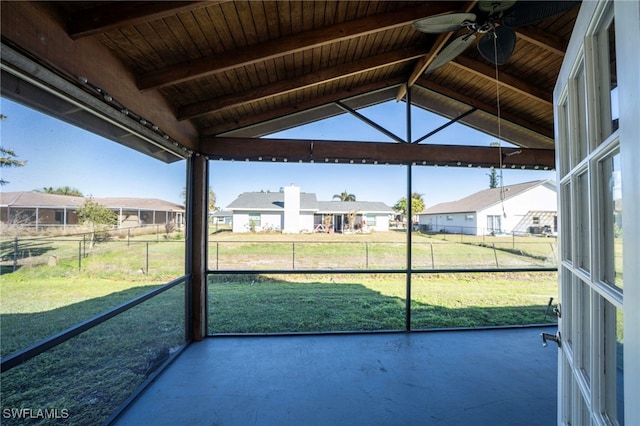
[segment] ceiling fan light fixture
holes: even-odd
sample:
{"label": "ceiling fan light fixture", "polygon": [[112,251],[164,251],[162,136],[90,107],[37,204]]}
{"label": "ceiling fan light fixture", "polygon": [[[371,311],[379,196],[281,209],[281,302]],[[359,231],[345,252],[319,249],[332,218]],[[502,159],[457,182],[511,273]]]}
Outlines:
{"label": "ceiling fan light fixture", "polygon": [[484,59],[497,65],[502,65],[508,61],[512,54],[515,48],[516,38],[515,33],[511,28],[504,26],[497,26],[493,32],[489,33],[484,37],[480,39],[477,45],[478,50]]}

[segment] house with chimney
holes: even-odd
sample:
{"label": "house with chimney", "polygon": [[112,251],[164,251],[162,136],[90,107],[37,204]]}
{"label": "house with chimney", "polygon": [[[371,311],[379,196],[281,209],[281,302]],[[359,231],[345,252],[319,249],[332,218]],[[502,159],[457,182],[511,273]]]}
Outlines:
{"label": "house with chimney", "polygon": [[336,232],[341,233],[383,231],[389,231],[389,217],[394,213],[392,208],[382,202],[368,201],[318,201],[315,193],[301,192],[299,187],[290,184],[278,192],[244,192],[225,208],[232,213],[232,232],[263,232],[274,231],[286,233],[325,232],[329,233]]}

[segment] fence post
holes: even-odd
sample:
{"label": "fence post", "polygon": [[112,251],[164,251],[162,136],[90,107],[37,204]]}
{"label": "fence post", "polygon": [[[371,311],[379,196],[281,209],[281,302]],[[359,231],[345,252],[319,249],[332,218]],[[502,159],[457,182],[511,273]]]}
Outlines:
{"label": "fence post", "polygon": [[515,231],[512,231],[512,248],[515,249]]}
{"label": "fence post", "polygon": [[146,244],[146,273],[148,276],[149,272],[149,241],[147,241]]}
{"label": "fence post", "polygon": [[292,269],[296,270],[295,269],[295,242],[293,242],[292,245]]}
{"label": "fence post", "polygon": [[431,249],[431,257],[432,265],[432,269],[435,269],[434,254],[433,248],[433,244],[432,242],[430,243]]}
{"label": "fence post", "polygon": [[82,254],[82,241],[79,240],[78,253],[78,268],[79,272],[81,270]]}
{"label": "fence post", "polygon": [[369,247],[368,242],[365,242],[365,269],[369,269]]}
{"label": "fence post", "polygon": [[219,270],[219,242],[216,242],[216,270]]}
{"label": "fence post", "polygon": [[129,247],[130,243],[130,232],[131,230],[130,227],[127,231],[128,234],[127,239],[127,247]]}
{"label": "fence post", "polygon": [[18,236],[14,237],[14,244],[13,263],[13,271],[14,273],[17,269],[18,263],[18,248],[19,250]]}
{"label": "fence post", "polygon": [[499,268],[498,259],[496,250],[495,245],[495,243],[492,243],[493,247],[494,255],[496,264],[496,268]]}

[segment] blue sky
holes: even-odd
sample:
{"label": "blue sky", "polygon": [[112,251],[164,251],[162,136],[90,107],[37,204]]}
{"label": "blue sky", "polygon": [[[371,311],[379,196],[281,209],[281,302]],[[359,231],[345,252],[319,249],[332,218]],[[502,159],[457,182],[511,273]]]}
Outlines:
{"label": "blue sky", "polygon": [[[1,97],[1,113],[9,118],[0,122],[2,146],[14,150],[20,160],[27,160],[26,167],[1,169],[2,177],[11,183],[2,187],[2,191],[29,191],[45,187],[71,186],[79,189],[83,194],[98,197],[150,197],[181,203],[185,180],[185,161],[166,164],[133,150],[24,107]],[[284,186],[295,184],[304,192],[315,192],[319,200],[331,200],[334,195],[346,191],[363,201],[382,201],[391,206],[406,195],[407,166],[314,164],[226,161],[211,160],[210,185],[216,194],[218,206],[224,208],[244,191],[277,191]],[[413,191],[423,194],[426,206],[461,198],[488,187],[488,169],[413,166]],[[351,115],[344,114],[336,117],[272,135],[281,138],[324,139],[390,142],[389,138]],[[405,138],[406,104],[392,101],[359,111],[399,136]],[[459,124],[454,124],[421,143],[488,146],[497,139]],[[412,108],[412,136],[414,140],[448,121],[418,108]],[[505,185],[540,179],[555,179],[554,171],[526,171],[509,169],[502,172]]]}

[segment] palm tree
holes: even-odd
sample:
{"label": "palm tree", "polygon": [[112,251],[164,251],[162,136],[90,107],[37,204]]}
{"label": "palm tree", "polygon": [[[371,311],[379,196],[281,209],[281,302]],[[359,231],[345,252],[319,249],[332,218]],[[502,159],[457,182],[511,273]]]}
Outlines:
{"label": "palm tree", "polygon": [[61,195],[81,197],[85,196],[76,188],[68,186],[64,186],[56,188],[52,187],[43,187],[40,189],[35,189],[34,192],[50,194]]}
{"label": "palm tree", "polygon": [[332,199],[338,199],[341,201],[356,201],[356,196],[353,194],[348,193],[346,189],[341,194],[337,194],[333,195]]}

